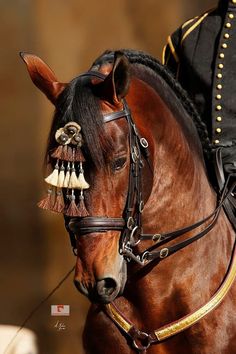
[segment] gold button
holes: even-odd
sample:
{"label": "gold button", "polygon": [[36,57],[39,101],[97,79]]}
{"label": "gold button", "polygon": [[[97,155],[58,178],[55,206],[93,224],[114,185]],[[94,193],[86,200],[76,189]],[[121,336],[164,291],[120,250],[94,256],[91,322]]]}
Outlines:
{"label": "gold button", "polygon": [[216,97],[217,100],[219,100],[223,97],[219,94],[217,94]]}
{"label": "gold button", "polygon": [[216,121],[221,122],[222,121],[222,117],[220,116],[219,115],[216,119]]}
{"label": "gold button", "polygon": [[218,63],[218,68],[221,69],[223,69],[224,66],[221,62],[219,65]]}
{"label": "gold button", "polygon": [[221,133],[222,129],[220,128],[216,128],[216,132],[219,133]]}
{"label": "gold button", "polygon": [[214,142],[215,144],[219,144],[220,142],[217,138]]}
{"label": "gold button", "polygon": [[220,84],[219,84],[216,86],[218,90],[221,90],[222,89],[222,85]]}
{"label": "gold button", "polygon": [[236,0],[232,0],[232,3],[235,4],[236,4]]}
{"label": "gold button", "polygon": [[217,111],[219,111],[223,108],[222,107],[221,105],[217,105],[216,108]]}
{"label": "gold button", "polygon": [[227,44],[226,43],[222,43],[221,47],[225,49],[227,48]]}
{"label": "gold button", "polygon": [[227,16],[231,19],[235,18],[233,17],[235,16],[231,13]]}
{"label": "gold button", "polygon": [[222,78],[222,74],[220,73],[218,73],[217,76],[217,78],[221,79]]}
{"label": "gold button", "polygon": [[225,33],[224,36],[224,38],[228,39],[230,36],[228,33]]}
{"label": "gold button", "polygon": [[220,53],[219,56],[222,60],[224,57],[224,53]]}
{"label": "gold button", "polygon": [[231,22],[230,24],[229,22],[225,24],[226,29],[227,28],[231,28]]}

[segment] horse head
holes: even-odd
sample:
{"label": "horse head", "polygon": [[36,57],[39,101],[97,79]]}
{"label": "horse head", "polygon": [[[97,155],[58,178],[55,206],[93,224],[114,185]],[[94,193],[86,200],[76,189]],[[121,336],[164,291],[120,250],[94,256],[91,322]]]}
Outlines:
{"label": "horse head", "polygon": [[[129,93],[130,83],[129,62],[125,56],[117,51],[113,62],[102,65],[96,73],[94,68],[87,73],[80,75],[67,84],[59,82],[52,71],[41,59],[34,55],[22,53],[21,55],[26,64],[31,78],[34,83],[49,99],[55,106],[55,114],[51,129],[47,151],[48,161],[54,168],[56,161],[53,154],[57,146],[58,138],[64,127],[72,122],[78,124],[82,141],[80,151],[83,155],[83,176],[86,180],[87,185],[81,188],[74,185],[72,192],[64,187],[63,194],[64,204],[71,201],[71,196],[75,199],[77,206],[82,194],[83,211],[82,215],[73,210],[68,212],[60,210],[65,213],[66,225],[71,235],[76,235],[76,246],[77,262],[74,282],[77,288],[94,302],[109,302],[122,293],[126,282],[126,261],[121,253],[121,231],[124,227],[124,213],[127,208],[127,201],[130,173],[131,148],[130,143],[130,127],[126,119],[117,119],[111,115],[118,113],[121,117],[124,110],[124,98]],[[69,168],[73,167],[78,175],[81,171],[82,162],[73,161],[73,156],[72,159],[61,158],[69,161]],[[133,207],[133,203],[137,203],[139,197],[132,195],[135,200],[129,201],[129,207]],[[55,186],[56,194],[61,193],[58,183],[49,182]],[[133,210],[128,211],[131,222]],[[54,209],[51,204],[50,209],[56,211],[54,200]],[[95,226],[102,223],[100,229]],[[66,168],[65,161],[62,169]]]}

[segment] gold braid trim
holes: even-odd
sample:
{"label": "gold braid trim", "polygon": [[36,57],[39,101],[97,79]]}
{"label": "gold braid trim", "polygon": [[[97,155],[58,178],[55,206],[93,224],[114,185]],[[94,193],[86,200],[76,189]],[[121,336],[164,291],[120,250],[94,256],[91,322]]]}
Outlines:
{"label": "gold braid trim", "polygon": [[154,332],[158,340],[161,341],[170,337],[180,332],[185,330],[200,320],[217,307],[223,300],[227,294],[235,279],[236,275],[236,254],[234,254],[231,266],[227,277],[219,289],[209,302],[196,311],[173,323],[157,330]]}
{"label": "gold braid trim", "polygon": [[[216,9],[214,8],[210,10],[209,10],[202,15],[189,29],[185,32],[181,39],[181,45],[183,42],[190,33],[206,18],[209,14],[210,13]],[[182,27],[183,28],[184,28],[186,23],[186,26],[189,22],[187,20],[187,24],[186,22]],[[194,17],[193,21],[195,19]],[[191,20],[190,21],[191,23]]]}
{"label": "gold braid trim", "polygon": [[[215,294],[209,301],[209,302],[200,308],[196,311],[168,325],[162,327],[154,331],[155,336],[159,342],[164,340],[185,330],[196,323],[217,307],[223,300],[227,294],[231,287],[235,279],[236,275],[236,246],[234,246],[234,253],[230,267],[227,275],[223,283],[219,289]],[[129,323],[111,302],[110,304],[106,305],[106,309],[109,315],[116,324],[120,326],[127,334],[134,325],[130,322]]]}

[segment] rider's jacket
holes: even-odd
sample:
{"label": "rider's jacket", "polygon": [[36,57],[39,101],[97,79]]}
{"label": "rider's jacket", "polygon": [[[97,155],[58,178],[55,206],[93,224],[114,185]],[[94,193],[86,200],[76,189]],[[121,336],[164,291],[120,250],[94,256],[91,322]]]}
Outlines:
{"label": "rider's jacket", "polygon": [[193,100],[200,114],[207,125],[209,134],[215,147],[224,147],[222,151],[224,164],[234,163],[236,167],[236,0],[221,0],[216,8],[208,11],[201,15],[187,21],[170,36],[168,38],[168,42],[163,52],[163,63],[169,67]]}

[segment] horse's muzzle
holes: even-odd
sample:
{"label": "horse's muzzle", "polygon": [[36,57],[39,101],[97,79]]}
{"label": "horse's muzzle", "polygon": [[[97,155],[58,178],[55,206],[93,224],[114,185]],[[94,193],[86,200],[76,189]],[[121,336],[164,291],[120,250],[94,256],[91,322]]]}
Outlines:
{"label": "horse's muzzle", "polygon": [[79,281],[75,279],[74,283],[76,287],[81,293],[89,298],[91,302],[96,303],[102,303],[104,304],[109,303],[112,301],[119,295],[121,288],[117,281],[112,277],[108,277],[97,281],[94,287],[87,288]]}

